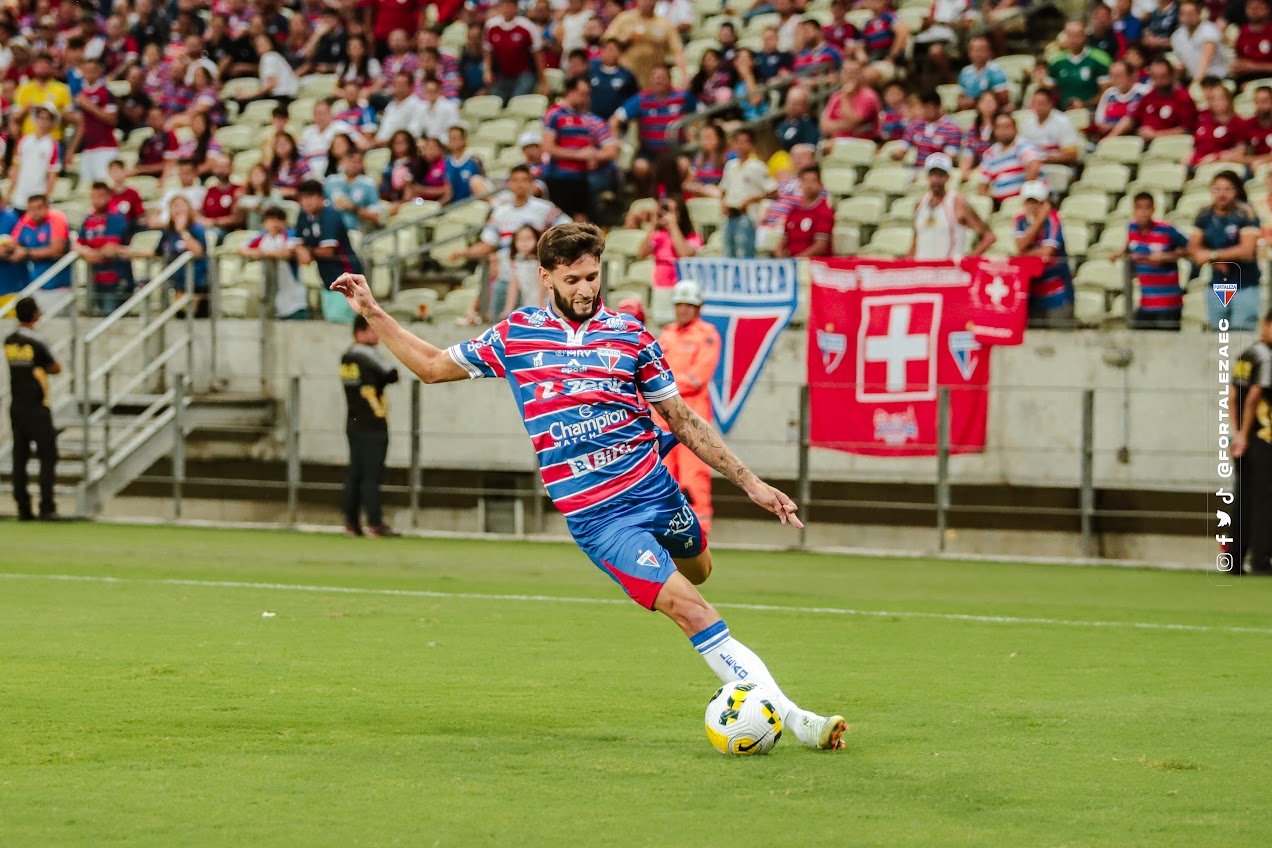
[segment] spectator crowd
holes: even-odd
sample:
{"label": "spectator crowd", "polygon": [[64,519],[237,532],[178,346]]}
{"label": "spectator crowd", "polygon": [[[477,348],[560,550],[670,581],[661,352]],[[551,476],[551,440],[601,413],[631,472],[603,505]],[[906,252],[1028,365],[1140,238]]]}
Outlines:
{"label": "spectator crowd", "polygon": [[[1135,304],[1119,303],[1137,327],[1176,329],[1185,313],[1188,276],[1235,287],[1230,298],[1207,298],[1209,320],[1252,328],[1260,311],[1260,243],[1270,219],[1266,174],[1272,161],[1272,8],[1268,0],[1098,3],[1048,42],[1043,17],[1018,0],[905,0],[758,0],[725,10],[690,0],[447,0],[426,6],[411,0],[119,0],[94,3],[20,0],[0,8],[0,161],[6,176],[0,213],[0,298],[10,298],[72,251],[87,263],[94,310],[109,313],[135,289],[134,261],[193,253],[191,280],[201,295],[220,256],[276,261],[275,315],[352,320],[340,297],[310,297],[307,274],[324,281],[371,264],[362,244],[378,231],[477,202],[485,220],[422,260],[476,272],[464,322],[492,320],[540,296],[527,269],[534,239],[556,221],[595,219],[616,227],[615,249],[648,275],[620,274],[611,287],[671,289],[677,258],[694,255],[812,257],[853,253],[925,259],[988,254],[1040,256],[1047,270],[1031,284],[1030,319],[1045,327],[1106,318],[1119,298],[1123,266],[1135,284]],[[66,266],[45,288],[70,285]]]}

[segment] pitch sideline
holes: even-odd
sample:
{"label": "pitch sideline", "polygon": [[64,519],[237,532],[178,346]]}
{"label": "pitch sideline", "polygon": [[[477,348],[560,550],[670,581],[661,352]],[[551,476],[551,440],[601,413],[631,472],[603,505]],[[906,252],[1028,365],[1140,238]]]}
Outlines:
{"label": "pitch sideline", "polygon": [[[117,584],[158,585],[205,588],[251,589],[300,592],[463,600],[472,600],[630,606],[630,600],[534,595],[445,592],[423,590],[353,587],[238,581],[221,581],[172,578],[132,578],[91,575],[12,573],[0,572],[0,578]],[[737,603],[712,603],[718,609],[863,617],[924,619],[996,624],[1010,624],[1217,633],[1272,635],[1272,628],[1202,625],[1161,622],[1065,619],[912,611],[869,610],[827,607],[808,607]]]}

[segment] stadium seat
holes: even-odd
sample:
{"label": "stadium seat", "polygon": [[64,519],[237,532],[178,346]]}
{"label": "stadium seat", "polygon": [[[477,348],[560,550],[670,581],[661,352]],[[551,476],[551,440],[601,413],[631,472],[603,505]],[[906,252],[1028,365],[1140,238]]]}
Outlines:
{"label": "stadium seat", "polygon": [[1101,222],[1109,210],[1109,204],[1108,195],[1104,194],[1087,193],[1070,195],[1061,202],[1059,209],[1061,220],[1066,223],[1072,220],[1079,220],[1089,222]]}
{"label": "stadium seat", "polygon": [[260,141],[260,130],[252,126],[236,124],[232,124],[216,131],[214,137],[224,150],[232,156],[241,151],[258,148]]}
{"label": "stadium seat", "polygon": [[913,229],[909,227],[888,226],[881,228],[875,232],[870,242],[861,249],[861,255],[869,256],[902,257],[908,253],[913,241]]}
{"label": "stadium seat", "polygon": [[494,95],[481,95],[472,97],[463,102],[461,109],[461,116],[469,123],[470,127],[476,126],[485,121],[494,120],[500,117],[503,113],[503,105],[499,97]]}
{"label": "stadium seat", "polygon": [[107,88],[114,97],[119,98],[128,97],[131,93],[131,84],[122,79],[116,79],[107,83]]}
{"label": "stadium seat", "polygon": [[972,210],[984,221],[988,221],[993,213],[993,202],[991,198],[977,193],[966,193],[965,197]]}
{"label": "stadium seat", "polygon": [[999,65],[1010,80],[1019,82],[1026,78],[1037,64],[1037,60],[1033,55],[1021,54],[1011,54],[996,58],[995,62]]}
{"label": "stadium seat", "polygon": [[904,195],[913,181],[913,176],[910,169],[902,167],[876,167],[868,170],[856,192],[863,194],[874,194],[886,197],[894,197]]}
{"label": "stadium seat", "polygon": [[1205,286],[1195,286],[1185,292],[1183,299],[1183,306],[1181,318],[1184,324],[1194,327],[1209,328],[1208,302],[1211,295]]}
{"label": "stadium seat", "polygon": [[120,147],[121,151],[130,151],[134,152],[138,151],[146,139],[153,135],[153,130],[148,127],[142,127],[132,132],[121,142]]}
{"label": "stadium seat", "polygon": [[886,205],[885,199],[875,195],[858,195],[839,201],[835,207],[835,217],[836,223],[842,222],[874,226],[881,221]]}
{"label": "stadium seat", "polygon": [[1064,231],[1066,252],[1071,262],[1085,258],[1088,253],[1090,245],[1090,226],[1080,226],[1066,227]]}
{"label": "stadium seat", "polygon": [[259,148],[241,151],[233,156],[232,165],[232,174],[237,177],[246,178],[251,169],[262,160],[262,154]]}
{"label": "stadium seat", "polygon": [[249,102],[237,118],[237,122],[246,123],[251,123],[263,126],[268,124],[274,110],[278,105],[278,101],[273,99],[264,99]]}
{"label": "stadium seat", "polygon": [[636,257],[639,246],[647,239],[647,231],[638,229],[614,229],[608,235],[606,241],[606,251],[618,256],[629,257]]}
{"label": "stadium seat", "polygon": [[129,177],[127,181],[129,186],[135,190],[141,196],[143,200],[150,200],[157,199],[160,195],[158,178],[146,175],[138,175],[140,176]]}
{"label": "stadium seat", "polygon": [[379,147],[367,151],[364,155],[364,163],[367,174],[372,176],[372,178],[378,181],[380,176],[388,165],[391,158],[391,154],[387,147]]}
{"label": "stadium seat", "polygon": [[856,188],[857,184],[856,172],[852,168],[844,167],[826,167],[822,173],[823,184],[832,199],[843,198],[851,196]]}
{"label": "stadium seat", "polygon": [[389,304],[388,311],[393,315],[410,321],[421,320],[420,310],[423,306],[427,316],[431,317],[440,298],[436,289],[429,287],[419,287],[399,290]]}
{"label": "stadium seat", "polygon": [[1124,269],[1121,263],[1115,263],[1104,260],[1090,260],[1083,263],[1079,269],[1074,279],[1075,285],[1098,288],[1108,291],[1121,292],[1124,287]]}
{"label": "stadium seat", "polygon": [[1119,163],[1130,166],[1136,166],[1142,157],[1145,142],[1137,136],[1117,136],[1104,139],[1098,143],[1096,147],[1093,160],[1107,161]]}
{"label": "stadium seat", "polygon": [[706,230],[716,231],[722,227],[724,219],[719,198],[701,197],[703,198],[691,198],[685,201],[686,208],[695,231],[704,239]]}
{"label": "stadium seat", "polygon": [[1174,194],[1182,193],[1187,177],[1186,168],[1181,164],[1175,164],[1164,162],[1147,162],[1139,167],[1137,182],[1146,186],[1158,189],[1163,192]]}
{"label": "stadium seat", "polygon": [[483,142],[499,146],[515,146],[521,131],[521,125],[518,120],[510,118],[484,120],[477,128],[473,135],[473,140],[476,145]]}
{"label": "stadium seat", "polygon": [[822,161],[823,168],[846,165],[861,168],[871,167],[875,159],[877,150],[875,143],[869,140],[852,138],[840,138],[835,140]]}
{"label": "stadium seat", "polygon": [[1095,326],[1103,322],[1107,314],[1105,303],[1106,299],[1104,291],[1079,287],[1075,289],[1075,296],[1074,311],[1076,320],[1081,324],[1089,326]]}
{"label": "stadium seat", "polygon": [[538,94],[527,94],[512,97],[504,114],[529,120],[541,120],[544,116],[549,105],[548,97]]}
{"label": "stadium seat", "polygon": [[1090,125],[1091,121],[1091,114],[1086,108],[1068,109],[1065,114],[1070,120],[1076,130],[1080,133]]}
{"label": "stadium seat", "polygon": [[220,316],[228,318],[246,318],[255,317],[257,311],[254,307],[259,303],[259,295],[246,287],[230,286],[222,286],[219,292],[219,298]]}
{"label": "stadium seat", "polygon": [[261,84],[260,80],[255,77],[236,77],[225,82],[221,89],[221,95],[224,100],[230,100],[242,96],[247,96],[258,90]]}
{"label": "stadium seat", "polygon": [[886,214],[882,220],[883,224],[900,221],[909,225],[913,222],[914,214],[922,195],[912,194],[895,199],[891,204]]}
{"label": "stadium seat", "polygon": [[1208,187],[1218,173],[1228,172],[1235,174],[1244,183],[1244,166],[1236,163],[1226,162],[1212,162],[1199,165],[1195,170],[1192,180],[1192,184]]}
{"label": "stadium seat", "polygon": [[[129,244],[129,251],[134,254],[149,254],[157,250],[163,235],[162,230],[146,230],[134,234]],[[150,267],[155,261],[146,257],[132,260],[133,276],[140,281],[147,281],[151,278]]]}
{"label": "stadium seat", "polygon": [[333,95],[338,78],[336,74],[310,74],[300,79],[299,96],[305,98],[320,99]]}
{"label": "stadium seat", "polygon": [[442,223],[454,223],[469,227],[484,226],[489,218],[491,206],[488,202],[480,200],[474,200],[457,205],[452,209],[444,210],[444,214],[441,220]]}
{"label": "stadium seat", "polygon": [[1191,156],[1194,144],[1193,135],[1171,135],[1154,138],[1150,144],[1147,151],[1146,160],[1160,160],[1177,164],[1181,164]]}
{"label": "stadium seat", "polygon": [[936,90],[941,99],[942,108],[948,113],[955,113],[958,109],[958,103],[961,92],[961,86],[956,83],[949,84],[937,85]]}
{"label": "stadium seat", "polygon": [[832,249],[835,256],[849,256],[857,254],[860,250],[861,242],[861,229],[857,226],[836,221],[832,234]]}
{"label": "stadium seat", "polygon": [[622,285],[626,288],[648,288],[652,287],[654,268],[654,263],[652,259],[647,259],[632,262],[628,265],[621,279]]}

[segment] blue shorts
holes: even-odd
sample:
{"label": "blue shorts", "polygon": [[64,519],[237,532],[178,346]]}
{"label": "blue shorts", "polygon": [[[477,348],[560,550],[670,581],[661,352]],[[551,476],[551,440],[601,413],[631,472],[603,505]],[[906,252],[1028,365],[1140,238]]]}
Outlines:
{"label": "blue shorts", "polygon": [[594,515],[584,515],[567,519],[567,526],[579,547],[599,569],[621,586],[628,596],[647,609],[652,609],[661,587],[676,570],[673,558],[693,558],[707,548],[705,535],[697,517],[673,479],[663,466],[659,465],[655,471],[623,495],[596,507]]}

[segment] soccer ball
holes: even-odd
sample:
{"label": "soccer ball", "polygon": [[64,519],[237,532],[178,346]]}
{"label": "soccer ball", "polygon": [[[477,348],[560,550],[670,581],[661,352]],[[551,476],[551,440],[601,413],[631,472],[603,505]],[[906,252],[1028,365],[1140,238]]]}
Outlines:
{"label": "soccer ball", "polygon": [[705,726],[709,741],[720,753],[736,755],[755,755],[768,753],[782,736],[783,722],[775,706],[775,698],[762,684],[738,680],[728,683],[717,690],[708,703],[705,715]]}

